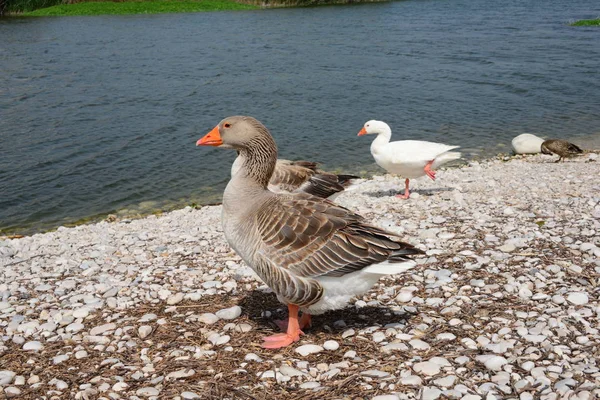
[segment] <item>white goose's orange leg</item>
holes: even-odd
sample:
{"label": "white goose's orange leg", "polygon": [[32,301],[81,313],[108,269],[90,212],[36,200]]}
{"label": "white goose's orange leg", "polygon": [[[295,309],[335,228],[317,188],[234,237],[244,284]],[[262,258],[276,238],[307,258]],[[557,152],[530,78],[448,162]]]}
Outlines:
{"label": "white goose's orange leg", "polygon": [[433,163],[436,160],[432,160],[428,162],[424,168],[425,173],[433,180],[435,180],[436,171],[432,170],[431,167]]}
{"label": "white goose's orange leg", "polygon": [[262,347],[272,349],[284,347],[289,345],[299,340],[300,334],[304,333],[300,329],[298,318],[299,306],[290,304],[288,306],[289,316],[286,333],[277,334],[263,338],[264,343],[263,343]]}
{"label": "white goose's orange leg", "polygon": [[396,197],[404,199],[408,199],[410,195],[409,188],[409,180],[408,177],[405,181],[405,191],[404,195],[396,195]]}

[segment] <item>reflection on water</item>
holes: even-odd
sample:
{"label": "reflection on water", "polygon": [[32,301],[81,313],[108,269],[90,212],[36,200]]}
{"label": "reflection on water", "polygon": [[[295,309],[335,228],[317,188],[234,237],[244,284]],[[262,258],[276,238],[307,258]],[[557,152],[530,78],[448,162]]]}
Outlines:
{"label": "reflection on water", "polygon": [[0,146],[0,229],[19,227],[44,229],[92,215],[112,212],[148,201],[160,208],[188,203],[217,201],[227,180],[234,154],[216,149],[195,148],[194,142],[226,116],[240,114],[254,115],[271,129],[285,158],[323,161],[324,167],[354,173],[378,171],[369,152],[370,138],[355,137],[366,119],[383,119],[392,126],[394,139],[416,138],[461,145],[464,155],[473,157],[510,151],[510,140],[519,133],[532,132],[541,136],[570,138],[598,137],[600,98],[598,67],[600,47],[596,28],[569,28],[568,20],[597,17],[599,5],[590,0],[530,2],[464,1],[412,1],[350,6],[166,15],[12,19],[0,20]]}

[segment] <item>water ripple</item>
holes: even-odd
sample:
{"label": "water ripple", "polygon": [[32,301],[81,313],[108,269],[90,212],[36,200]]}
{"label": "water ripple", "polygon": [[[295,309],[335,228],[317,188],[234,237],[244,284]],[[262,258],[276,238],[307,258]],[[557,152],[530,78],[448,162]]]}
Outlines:
{"label": "water ripple", "polygon": [[226,115],[250,114],[265,122],[276,138],[282,157],[320,160],[326,167],[357,173],[379,171],[369,154],[369,140],[355,136],[365,120],[376,118],[390,122],[396,139],[411,138],[459,144],[466,156],[479,156],[507,150],[512,137],[525,131],[592,142],[600,135],[600,83],[597,78],[600,43],[595,29],[568,27],[568,20],[596,17],[597,7],[592,0],[529,2],[466,1],[436,2],[408,1],[335,7],[286,9],[246,12],[140,16],[51,18],[0,20],[0,84],[0,230],[20,227],[22,232],[48,228],[96,214],[104,214],[125,208],[133,210],[217,201],[226,183],[233,154],[214,149],[196,148],[193,143]]}

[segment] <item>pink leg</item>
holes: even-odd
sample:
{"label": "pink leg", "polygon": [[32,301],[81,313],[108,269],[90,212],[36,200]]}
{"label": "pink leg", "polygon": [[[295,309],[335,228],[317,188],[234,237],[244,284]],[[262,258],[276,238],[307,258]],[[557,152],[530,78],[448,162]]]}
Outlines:
{"label": "pink leg", "polygon": [[410,195],[409,188],[409,180],[408,177],[405,181],[405,191],[404,195],[396,195],[396,197],[404,199],[408,199]]}
{"label": "pink leg", "polygon": [[275,349],[287,346],[299,340],[300,334],[304,333],[300,329],[298,318],[299,307],[296,305],[288,304],[289,318],[286,332],[262,338],[264,342],[262,348]]}
{"label": "pink leg", "polygon": [[434,161],[435,160],[432,160],[428,162],[424,168],[425,173],[433,180],[435,180],[436,171],[432,170],[431,167]]}

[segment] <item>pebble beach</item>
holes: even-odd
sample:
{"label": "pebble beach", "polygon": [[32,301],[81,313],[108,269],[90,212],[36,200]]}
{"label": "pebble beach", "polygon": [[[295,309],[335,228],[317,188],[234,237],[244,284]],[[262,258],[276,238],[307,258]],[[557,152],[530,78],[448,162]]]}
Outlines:
{"label": "pebble beach", "polygon": [[399,236],[427,252],[407,274],[384,278],[371,290],[344,309],[317,316],[299,342],[280,350],[261,349],[261,337],[279,331],[272,320],[285,317],[287,309],[226,244],[220,221],[221,206],[191,207],[140,219],[107,221],[18,238],[0,238],[0,398],[31,399],[402,399],[520,399],[599,399],[600,391],[600,156],[594,151],[558,164],[554,156],[503,156],[438,171],[436,182],[423,178],[411,181],[411,199],[395,199],[405,180],[388,174],[358,181],[335,201]]}

